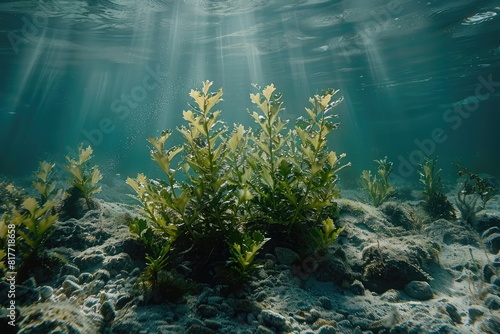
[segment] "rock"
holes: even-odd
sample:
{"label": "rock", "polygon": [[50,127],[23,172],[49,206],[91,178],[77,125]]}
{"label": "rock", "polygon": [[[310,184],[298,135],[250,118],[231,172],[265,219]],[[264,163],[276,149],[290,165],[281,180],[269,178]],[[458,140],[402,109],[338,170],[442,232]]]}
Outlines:
{"label": "rock", "polygon": [[[143,328],[143,327],[139,322],[132,320],[128,319],[124,319],[122,320],[113,322],[112,327],[111,325],[112,333],[115,334],[139,334]],[[171,333],[177,333],[175,332],[168,332]]]}
{"label": "rock", "polygon": [[133,299],[130,295],[126,294],[127,295],[122,295],[118,296],[115,307],[118,310],[122,309],[123,307]]}
{"label": "rock", "polygon": [[259,325],[256,331],[255,330],[255,334],[274,334],[275,332],[268,328],[262,325]]}
{"label": "rock", "polygon": [[279,264],[290,265],[291,265],[296,262],[301,260],[299,255],[295,252],[287,248],[281,247],[276,247],[274,250],[277,260]]}
{"label": "rock", "polygon": [[78,281],[82,284],[86,283],[90,283],[94,278],[92,274],[87,272],[84,272],[83,274],[82,272],[78,278]]}
{"label": "rock", "polygon": [[387,217],[392,225],[402,227],[406,230],[416,230],[418,227],[418,222],[412,215],[412,210],[411,206],[405,203],[395,202],[384,202],[379,208]]}
{"label": "rock", "polygon": [[432,290],[430,286],[427,282],[421,281],[413,281],[409,283],[404,287],[404,291],[411,297],[415,299],[423,301],[432,299],[433,298],[433,294]]}
{"label": "rock", "polygon": [[461,324],[462,323],[460,314],[459,313],[457,309],[453,304],[447,303],[445,307],[445,309],[448,314],[454,323],[459,324]]}
{"label": "rock", "polygon": [[337,330],[333,327],[329,325],[325,325],[325,326],[320,327],[317,332],[319,334],[336,334],[337,332]]}
{"label": "rock", "polygon": [[349,290],[356,295],[360,295],[360,296],[365,294],[365,289],[363,285],[359,280],[356,280],[350,285]]}
{"label": "rock", "polygon": [[76,277],[78,277],[80,274],[80,269],[77,267],[71,264],[66,264],[62,267],[61,274],[72,275]]}
{"label": "rock", "polygon": [[40,296],[41,301],[43,302],[50,298],[53,294],[53,288],[49,286],[41,286],[43,287],[39,287],[38,289]]}
{"label": "rock", "polygon": [[482,269],[482,273],[483,281],[488,282],[490,282],[490,278],[495,274],[495,271],[493,267],[489,264],[485,264]]}
{"label": "rock", "polygon": [[481,317],[487,312],[487,309],[481,307],[473,306],[475,307],[470,307],[468,310],[468,314],[469,318],[473,324],[476,321]]}
{"label": "rock", "polygon": [[318,300],[320,304],[323,308],[327,310],[331,310],[332,309],[332,305],[331,301],[328,297],[322,296],[318,298]]}
{"label": "rock", "polygon": [[492,266],[495,268],[500,268],[500,253],[498,254],[494,257],[494,258],[492,262]]}
{"label": "rock", "polygon": [[475,223],[475,227],[480,233],[494,227],[500,228],[500,215],[497,213],[490,213],[486,212],[485,214],[482,214],[478,216],[476,221]]}
{"label": "rock", "polygon": [[483,333],[490,334],[496,334],[500,333],[500,317],[497,315],[492,315],[487,318],[481,323],[480,328],[483,332]]}
{"label": "rock", "polygon": [[499,310],[500,308],[500,297],[497,296],[492,294],[488,294],[485,299],[484,302],[484,304],[488,309],[493,310]]}
{"label": "rock", "polygon": [[93,276],[94,276],[94,280],[101,280],[105,282],[107,282],[109,281],[111,276],[108,270],[104,269],[101,269],[97,270]]}
{"label": "rock", "polygon": [[86,315],[79,306],[68,302],[60,302],[56,303],[50,301],[42,303],[36,304],[23,309],[23,316],[20,323],[20,328],[22,328],[22,333],[45,333],[74,334],[100,333],[99,327],[97,323]]}
{"label": "rock", "polygon": [[444,219],[439,219],[429,224],[424,230],[425,234],[433,240],[441,241],[448,245],[452,244],[469,245],[477,245],[476,236],[476,232],[467,226],[459,225]]}
{"label": "rock", "polygon": [[209,328],[202,325],[194,324],[190,326],[186,332],[186,334],[217,334],[217,332]]}
{"label": "rock", "polygon": [[215,307],[211,305],[204,304],[200,304],[197,309],[199,314],[203,317],[206,318],[210,318],[215,317],[218,313],[218,309]]}
{"label": "rock", "polygon": [[66,279],[62,284],[62,287],[65,293],[68,297],[72,295],[75,291],[80,290],[81,286],[76,283],[70,280]]}
{"label": "rock", "polygon": [[114,276],[122,270],[128,270],[130,269],[132,265],[132,261],[130,257],[127,253],[119,253],[119,254],[112,256],[106,258],[103,264],[104,268],[109,272],[111,276]]}
{"label": "rock", "polygon": [[490,283],[499,287],[500,287],[500,278],[498,276],[494,275],[492,275],[490,279]]}
{"label": "rock", "polygon": [[410,281],[427,281],[433,279],[423,270],[422,265],[427,264],[437,263],[438,259],[439,245],[429,240],[404,237],[402,238],[391,238],[387,239],[382,242],[372,243],[365,247],[362,252],[362,259],[364,272],[361,280],[366,288],[377,293],[383,293],[390,289],[402,290]]}
{"label": "rock", "polygon": [[400,290],[390,289],[381,295],[381,300],[387,301],[393,303],[401,302],[402,298],[403,300],[402,293]]}
{"label": "rock", "polygon": [[[497,227],[492,227],[485,232],[483,233],[483,238],[482,239],[484,244],[490,253],[495,254],[497,254],[500,249],[500,229]],[[484,234],[491,231],[492,230],[496,231],[494,233],[490,233],[486,236],[484,236]]]}
{"label": "rock", "polygon": [[101,314],[105,321],[105,322],[109,323],[113,321],[115,319],[116,315],[115,309],[113,304],[111,301],[107,300],[101,304],[100,313]]}
{"label": "rock", "polygon": [[95,252],[97,253],[84,254],[77,256],[74,261],[77,266],[82,269],[92,268],[98,266],[102,265],[105,259],[104,255],[99,252]]}
{"label": "rock", "polygon": [[288,328],[287,322],[285,317],[278,313],[268,310],[263,310],[260,314],[264,323],[265,324],[273,327],[279,330],[284,331]]}

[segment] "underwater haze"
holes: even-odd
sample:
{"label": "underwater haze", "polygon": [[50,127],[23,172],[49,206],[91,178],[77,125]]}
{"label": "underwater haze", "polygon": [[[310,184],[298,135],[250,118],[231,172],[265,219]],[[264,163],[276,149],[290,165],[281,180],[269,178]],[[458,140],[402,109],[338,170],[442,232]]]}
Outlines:
{"label": "underwater haze", "polygon": [[[250,127],[254,122],[245,110],[254,108],[248,94],[257,92],[251,84],[263,86],[273,83],[283,95],[286,118],[293,120],[304,113],[309,97],[327,88],[339,89],[345,100],[337,109],[341,125],[328,140],[334,151],[346,153],[351,166],[340,173],[346,183],[359,179],[361,170],[374,168],[374,160],[387,156],[394,164],[394,174],[406,178],[417,178],[416,169],[425,156],[439,156],[444,175],[455,177],[457,168],[450,163],[457,162],[477,172],[500,177],[500,113],[500,3],[496,1],[442,0],[411,1],[347,0],[188,0],[178,1],[156,0],[90,0],[84,1],[32,0],[0,3],[0,174],[15,176],[27,175],[37,168],[39,160],[62,161],[81,143],[90,144],[105,176],[134,176],[138,171],[147,173],[159,171],[149,156],[147,138],[183,124],[182,111],[188,108],[190,89],[200,89],[204,80],[213,81],[214,90],[223,87],[222,118],[229,124],[240,123]],[[180,142],[181,136],[176,132],[174,142]]]}

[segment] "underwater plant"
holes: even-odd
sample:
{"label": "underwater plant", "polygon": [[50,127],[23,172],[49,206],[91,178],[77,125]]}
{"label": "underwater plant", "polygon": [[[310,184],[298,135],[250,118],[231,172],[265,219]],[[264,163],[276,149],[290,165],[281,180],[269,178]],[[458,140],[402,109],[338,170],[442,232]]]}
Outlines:
{"label": "underwater plant", "polygon": [[363,170],[360,180],[361,185],[363,190],[365,190],[368,196],[369,201],[376,207],[380,206],[384,202],[394,193],[394,188],[389,183],[388,179],[393,169],[393,163],[387,161],[387,157],[383,158],[385,159],[374,160],[378,165],[377,172],[380,178],[377,178],[377,175],[372,175],[371,170]]}
{"label": "underwater plant", "polygon": [[424,161],[420,166],[419,175],[419,182],[423,185],[422,196],[424,209],[429,216],[434,219],[445,219],[449,220],[455,218],[455,209],[451,203],[443,192],[442,180],[440,174],[442,169],[436,169],[437,158],[433,159],[426,157]]}
{"label": "underwater plant", "polygon": [[[254,172],[254,176],[249,182],[256,195],[252,201],[270,224],[280,224],[286,226],[285,230],[289,232],[294,229],[307,229],[318,224],[327,217],[333,215],[336,207],[334,201],[340,195],[336,186],[339,171],[351,163],[340,165],[340,161],[346,154],[338,155],[327,147],[327,137],[329,133],[340,125],[332,120],[338,116],[333,114],[331,110],[342,102],[342,98],[332,101],[332,98],[339,90],[328,89],[308,100],[313,107],[305,109],[309,118],[300,117],[294,129],[285,133],[287,123],[278,116],[282,109],[281,93],[274,93],[275,85],[269,85],[262,90],[262,94],[251,94],[251,101],[261,110],[250,114],[260,127],[259,133],[250,135],[250,140],[255,144],[254,149],[249,152],[248,162]],[[296,226],[304,223],[305,226]]]}
{"label": "underwater plant", "polygon": [[248,279],[255,270],[262,267],[254,262],[254,261],[259,251],[269,239],[264,237],[263,233],[256,231],[250,236],[244,233],[242,234],[235,234],[235,240],[230,246],[230,252],[231,256],[228,261],[228,265],[232,266],[242,280]]}
{"label": "underwater plant", "polygon": [[76,159],[66,156],[68,163],[64,165],[64,167],[71,177],[67,181],[72,185],[74,189],[78,189],[82,196],[85,200],[88,208],[92,208],[92,196],[101,191],[101,187],[96,184],[102,179],[102,175],[97,165],[89,168],[88,164],[92,156],[93,150],[89,145],[85,150],[81,144],[78,150],[78,158]]}
{"label": "underwater plant", "polygon": [[476,218],[477,214],[485,209],[487,203],[494,197],[494,188],[488,184],[487,180],[480,177],[466,168],[455,163],[460,169],[457,175],[462,178],[462,182],[459,187],[457,195],[457,200],[456,204],[461,214],[463,220],[472,225],[476,224]]}
{"label": "underwater plant", "polygon": [[339,236],[344,230],[344,227],[336,228],[334,223],[331,218],[326,218],[322,223],[322,228],[318,228],[316,227],[312,229],[311,234],[314,241],[315,247],[315,251],[319,254],[326,254],[329,247],[335,243]]}
{"label": "underwater plant", "polygon": [[54,173],[55,164],[44,161],[39,163],[39,169],[34,173],[37,178],[32,183],[34,187],[40,194],[40,202],[42,205],[46,202],[61,194],[61,189],[55,194],[53,193],[56,187],[56,182],[52,181]]}
{"label": "underwater plant", "polygon": [[42,204],[36,199],[32,197],[27,197],[23,202],[20,210],[15,208],[12,210],[11,223],[17,226],[16,233],[19,235],[21,242],[20,246],[22,247],[25,258],[28,258],[32,256],[37,256],[43,251],[42,246],[54,230],[52,226],[58,218],[58,214],[50,214],[51,210],[54,208],[55,202],[49,200]]}
{"label": "underwater plant", "polygon": [[[135,192],[134,196],[141,204],[142,217],[134,219],[130,225],[130,230],[149,250],[146,281],[151,281],[155,272],[162,272],[167,263],[160,249],[153,250],[151,240],[158,245],[168,245],[172,260],[177,253],[197,252],[195,263],[201,266],[226,259],[225,263],[235,275],[231,282],[245,281],[258,266],[254,261],[259,251],[268,240],[261,231],[268,230],[271,225],[280,227],[283,235],[297,237],[310,240],[310,228],[320,227],[325,219],[332,218],[336,211],[335,199],[340,195],[336,185],[338,178],[337,172],[349,164],[339,165],[344,154],[338,155],[327,148],[326,136],[339,125],[332,121],[335,116],[330,111],[341,102],[342,98],[332,102],[332,98],[338,91],[330,89],[309,99],[313,107],[306,109],[309,119],[300,119],[295,128],[285,133],[286,122],[281,119],[279,114],[282,109],[281,94],[276,94],[274,84],[263,89],[262,93],[250,94],[251,101],[259,106],[260,112],[248,112],[259,126],[259,130],[255,132],[235,124],[232,132],[220,118],[221,110],[213,111],[214,106],[221,102],[223,91],[210,92],[211,82],[205,81],[201,90],[191,90],[190,95],[195,103],[182,113],[187,124],[177,129],[184,139],[183,145],[167,147],[166,142],[172,136],[172,131],[163,131],[160,137],[147,139],[152,146],[150,155],[166,175],[166,179],[151,179],[140,173],[136,178],[127,178],[127,183]],[[329,233],[322,242],[330,244],[335,240]]]}

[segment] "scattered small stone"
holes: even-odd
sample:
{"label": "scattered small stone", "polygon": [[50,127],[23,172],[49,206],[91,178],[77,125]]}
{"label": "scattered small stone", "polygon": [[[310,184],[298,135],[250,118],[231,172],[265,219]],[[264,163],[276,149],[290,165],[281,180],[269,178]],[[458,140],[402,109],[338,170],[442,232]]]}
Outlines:
{"label": "scattered small stone", "polygon": [[109,323],[113,321],[115,319],[116,315],[115,309],[113,303],[109,300],[107,300],[103,303],[102,304],[100,309],[100,313],[103,317],[105,321]]}
{"label": "scattered small stone", "polygon": [[77,267],[71,264],[66,264],[62,267],[61,274],[72,275],[76,277],[80,275],[80,269]]}
{"label": "scattered small stone", "polygon": [[72,295],[75,291],[80,290],[81,287],[76,283],[72,281],[67,279],[62,283],[62,287],[65,293],[68,297]]}
{"label": "scattered small stone", "polygon": [[132,301],[132,297],[130,295],[126,294],[127,295],[122,295],[118,296],[118,298],[116,302],[115,308],[118,310],[122,309],[125,305],[131,301]]}
{"label": "scattered small stone", "polygon": [[[113,322],[112,327],[111,325],[112,333],[115,334],[139,334],[143,328],[143,327],[139,322],[132,320],[128,319],[124,319],[122,320]],[[177,333],[175,332],[167,332],[170,333]]]}
{"label": "scattered small stone", "polygon": [[413,281],[409,283],[404,287],[404,291],[411,297],[415,299],[423,301],[432,299],[433,298],[433,294],[432,290],[430,286],[427,282],[423,281]]}
{"label": "scattered small stone", "polygon": [[191,326],[190,326],[186,332],[188,334],[216,334],[218,333],[209,328],[202,325],[194,324]]}
{"label": "scattered small stone", "polygon": [[365,293],[365,289],[361,281],[357,280],[354,280],[354,281],[349,288],[350,291],[356,295],[364,295]]}
{"label": "scattered small stone", "polygon": [[108,270],[104,269],[98,269],[94,275],[94,280],[101,280],[105,282],[108,282],[110,279],[110,274]]}
{"label": "scattered small stone", "polygon": [[277,261],[280,264],[287,265],[291,265],[295,262],[300,261],[300,256],[295,252],[287,248],[281,247],[275,247],[274,251],[276,255]]}
{"label": "scattered small stone", "polygon": [[325,325],[325,326],[320,327],[317,333],[320,334],[336,334],[337,332],[337,330],[333,327],[329,325]]}
{"label": "scattered small stone", "polygon": [[500,333],[500,317],[496,315],[492,315],[487,318],[481,323],[480,327],[483,332],[487,334],[496,334]]}
{"label": "scattered small stone", "polygon": [[218,313],[218,309],[215,307],[211,305],[205,304],[200,304],[197,309],[199,314],[203,317],[206,318],[210,318],[215,317]]}
{"label": "scattered small stone", "polygon": [[259,325],[256,331],[255,330],[255,334],[274,334],[275,332],[268,328],[262,325]]}
{"label": "scattered small stone", "polygon": [[279,330],[286,330],[287,326],[287,322],[285,317],[278,313],[268,310],[263,310],[260,314],[264,323],[270,326],[274,327]]}
{"label": "scattered small stone", "polygon": [[470,307],[468,310],[468,314],[469,318],[471,321],[473,323],[483,316],[487,310],[482,307]]}
{"label": "scattered small stone", "polygon": [[500,308],[500,297],[497,296],[492,294],[488,294],[485,299],[484,302],[484,304],[488,309],[493,310],[499,310]]}
{"label": "scattered small stone", "polygon": [[84,272],[79,275],[78,279],[81,284],[88,283],[90,283],[94,278],[92,274],[87,272]]}
{"label": "scattered small stone", "polygon": [[41,286],[43,287],[39,287],[38,289],[42,303],[48,299],[52,296],[54,291],[52,287],[48,286]]}
{"label": "scattered small stone", "polygon": [[459,324],[463,323],[462,322],[461,317],[457,309],[453,304],[447,303],[445,307],[445,309],[448,314],[454,323]]}
{"label": "scattered small stone", "polygon": [[328,297],[324,296],[320,296],[318,300],[320,304],[323,308],[327,310],[331,310],[332,308],[332,304],[331,300]]}
{"label": "scattered small stone", "polygon": [[387,301],[392,303],[396,303],[401,301],[402,299],[402,292],[398,290],[392,289],[390,289],[381,295],[381,300]]}
{"label": "scattered small stone", "polygon": [[489,251],[493,254],[497,254],[500,250],[500,228],[499,228],[495,226],[490,228],[483,233],[481,237],[483,242],[488,250]]}
{"label": "scattered small stone", "polygon": [[500,287],[500,278],[498,276],[494,275],[492,277],[491,275],[490,282],[492,284]]}
{"label": "scattered small stone", "polygon": [[217,330],[223,327],[223,324],[219,321],[211,319],[207,319],[206,321],[205,319],[205,325],[209,328],[215,330]]}

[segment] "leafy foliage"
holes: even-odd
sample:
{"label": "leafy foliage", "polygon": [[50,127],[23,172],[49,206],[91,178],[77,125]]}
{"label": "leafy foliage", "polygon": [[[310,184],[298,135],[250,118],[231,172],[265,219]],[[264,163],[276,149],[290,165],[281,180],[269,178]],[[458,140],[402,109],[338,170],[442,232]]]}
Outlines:
{"label": "leafy foliage", "polygon": [[55,197],[60,195],[61,191],[54,194],[54,191],[56,187],[56,182],[51,179],[53,179],[54,171],[55,164],[44,161],[39,163],[39,169],[34,173],[37,179],[32,182],[34,187],[40,194],[40,201],[42,205],[49,200]]}
{"label": "leafy foliage", "polygon": [[[211,82],[205,81],[201,90],[191,90],[190,95],[194,102],[189,110],[183,111],[183,117],[187,124],[177,129],[185,140],[184,145],[167,148],[166,142],[172,133],[166,130],[157,138],[147,139],[152,146],[151,156],[165,174],[165,180],[153,180],[140,173],[135,179],[128,178],[127,183],[135,190],[135,197],[142,205],[143,218],[135,220],[129,228],[141,239],[164,240],[159,244],[168,244],[171,252],[188,251],[208,242],[217,245],[222,241],[230,247],[225,253],[218,249],[217,254],[230,258],[228,262],[242,278],[247,278],[258,265],[253,262],[258,252],[267,240],[259,229],[269,229],[270,225],[282,226],[286,235],[293,229],[306,231],[320,225],[323,220],[332,216],[336,207],[334,201],[339,195],[336,185],[338,178],[337,171],[350,164],[340,165],[340,161],[344,156],[328,150],[326,136],[338,126],[331,111],[343,99],[331,100],[338,91],[328,90],[309,99],[313,107],[306,108],[308,118],[301,118],[293,130],[286,131],[286,122],[279,116],[283,108],[282,95],[275,93],[275,85],[269,85],[259,93],[250,95],[251,101],[258,106],[258,111],[248,112],[258,125],[258,130],[254,132],[236,124],[231,132],[220,118],[221,110],[212,110],[222,99],[223,91],[210,92]],[[155,268],[155,260],[162,265],[160,256],[148,258],[148,268]],[[185,245],[186,237],[193,242],[193,246]]]}
{"label": "leafy foliage", "polygon": [[463,179],[457,194],[457,206],[463,219],[471,225],[475,223],[477,213],[478,213],[484,210],[488,201],[492,199],[494,195],[494,188],[488,184],[487,180],[480,177],[466,168],[457,164],[460,169],[457,175]]}
{"label": "leafy foliage", "polygon": [[390,185],[388,179],[393,169],[393,163],[387,161],[387,157],[383,158],[385,159],[374,160],[378,165],[377,172],[380,178],[377,178],[377,175],[372,175],[371,171],[365,169],[362,173],[360,181],[362,188],[367,192],[368,198],[372,205],[376,207],[380,206],[383,202],[387,200],[394,192],[394,188]]}
{"label": "leafy foliage", "polygon": [[313,228],[311,234],[315,244],[315,251],[319,253],[325,253],[328,249],[328,247],[335,243],[339,236],[343,231],[344,227],[339,228],[335,228],[334,221],[330,217],[322,221],[322,228],[316,228],[318,227]]}
{"label": "leafy foliage", "polygon": [[424,201],[423,206],[424,209],[431,218],[436,219],[441,219],[441,218],[450,220],[455,218],[455,210],[451,203],[443,192],[443,187],[440,174],[442,169],[436,169],[437,158],[435,159],[431,159],[426,157],[424,162],[420,166],[421,169],[418,172],[420,177],[419,182],[423,185],[422,196]]}
{"label": "leafy foliage", "polygon": [[27,197],[22,204],[22,209],[20,210],[14,208],[12,212],[11,223],[17,226],[17,231],[15,232],[19,235],[22,242],[21,246],[24,247],[24,251],[25,257],[36,255],[42,251],[42,247],[45,242],[53,231],[52,226],[59,216],[50,213],[55,204],[53,201],[47,201],[43,204],[40,204],[34,197]]}
{"label": "leafy foliage", "polygon": [[84,149],[82,144],[79,146],[77,159],[66,156],[68,164],[64,165],[65,169],[71,176],[67,181],[75,188],[79,189],[89,208],[92,206],[91,197],[101,191],[101,187],[96,184],[102,179],[102,175],[97,165],[89,167],[89,162],[92,157],[93,149],[89,146]]}
{"label": "leafy foliage", "polygon": [[[248,161],[255,175],[249,183],[257,195],[253,202],[270,224],[280,224],[285,226],[288,231],[303,227],[308,228],[320,223],[323,218],[332,214],[328,209],[334,209],[334,201],[339,195],[336,185],[339,171],[350,164],[340,165],[340,161],[346,154],[339,155],[328,149],[326,136],[340,125],[332,120],[337,117],[330,111],[341,102],[342,98],[332,102],[332,98],[339,90],[327,90],[310,98],[311,108],[306,108],[307,118],[300,117],[294,129],[285,133],[287,123],[278,116],[282,109],[281,94],[274,93],[275,87],[271,85],[262,90],[262,94],[251,95],[252,102],[258,105],[260,111],[250,113],[261,130],[249,138],[255,144],[254,149],[250,150]],[[307,226],[296,226],[303,223]]]}
{"label": "leafy foliage", "polygon": [[257,254],[262,247],[269,239],[264,237],[262,233],[256,230],[251,237],[246,234],[235,234],[235,236],[238,240],[234,241],[230,248],[231,257],[228,262],[229,265],[232,265],[242,279],[247,279],[254,271],[256,269],[260,267],[254,261]]}

